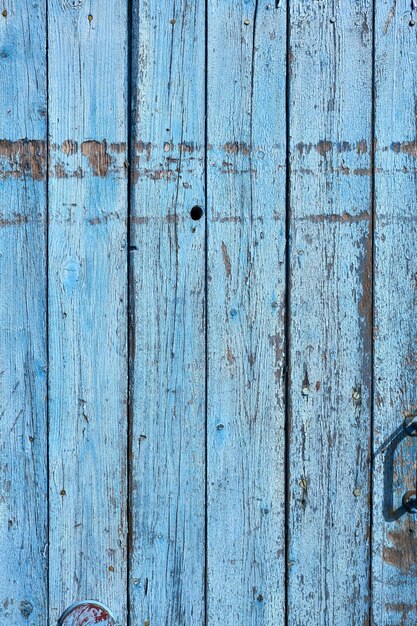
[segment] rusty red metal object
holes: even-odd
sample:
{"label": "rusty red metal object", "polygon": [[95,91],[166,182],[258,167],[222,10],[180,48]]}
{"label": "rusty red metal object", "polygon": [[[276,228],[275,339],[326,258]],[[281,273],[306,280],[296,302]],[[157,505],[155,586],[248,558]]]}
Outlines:
{"label": "rusty red metal object", "polygon": [[101,626],[116,626],[116,622],[109,609],[99,602],[91,601],[83,601],[75,604],[68,608],[59,619],[57,626],[93,626],[97,624]]}

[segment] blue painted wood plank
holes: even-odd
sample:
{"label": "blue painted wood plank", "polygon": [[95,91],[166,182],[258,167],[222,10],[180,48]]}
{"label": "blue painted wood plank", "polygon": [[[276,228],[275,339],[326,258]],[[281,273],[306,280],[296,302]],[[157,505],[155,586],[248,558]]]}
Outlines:
{"label": "blue painted wood plank", "polygon": [[207,433],[208,448],[207,557],[207,625],[236,624],[274,626],[284,623],[285,599],[284,510],[285,495],[284,318],[285,264],[285,122],[286,10],[284,4],[264,1],[229,2],[224,0],[214,0],[208,4],[208,104],[207,108],[208,138],[208,410]]}
{"label": "blue painted wood plank", "polygon": [[416,89],[417,66],[416,28],[417,12],[410,12],[410,2],[403,0],[394,3],[376,2],[375,113],[376,153],[375,194],[375,332],[374,373],[375,385],[374,408],[373,570],[372,576],[373,618],[374,626],[414,625],[417,620],[416,580],[417,572],[417,528],[415,516],[408,514],[402,506],[402,498],[406,491],[416,489],[417,441],[404,433],[403,420],[417,411],[416,362],[417,345],[415,315],[416,311],[417,241],[416,206]]}
{"label": "blue painted wood plank", "polygon": [[132,291],[131,348],[132,361],[131,514],[132,522],[130,588],[130,617],[132,624],[204,624],[205,483],[205,219],[193,220],[189,213],[194,205],[204,208],[205,2],[144,0],[134,7],[133,31],[134,47],[134,117],[131,237],[131,277]]}
{"label": "blue painted wood plank", "polygon": [[21,626],[47,623],[47,492],[46,357],[46,9],[44,1],[32,2],[12,0],[0,6],[0,326],[0,623]]}
{"label": "blue painted wood plank", "polygon": [[369,615],[369,566],[370,402],[372,301],[371,162],[372,50],[372,2],[368,0],[329,3],[298,0],[290,3],[290,192],[290,302],[289,481],[288,622],[290,626],[320,625],[342,626],[367,624]]}
{"label": "blue painted wood plank", "polygon": [[127,154],[127,0],[110,0],[105,3],[96,0],[71,2],[50,0],[48,9],[50,170],[49,191],[49,330],[50,564],[49,571],[51,624],[71,603],[87,599],[98,600],[110,607],[119,623],[126,623],[127,599],[126,509],[127,489],[127,196],[128,189],[125,162]]}

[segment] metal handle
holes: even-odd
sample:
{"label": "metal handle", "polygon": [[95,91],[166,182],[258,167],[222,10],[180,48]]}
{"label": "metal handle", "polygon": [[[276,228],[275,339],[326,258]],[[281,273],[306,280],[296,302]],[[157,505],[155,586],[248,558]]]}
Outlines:
{"label": "metal handle", "polygon": [[[408,491],[404,494],[402,501],[404,507],[409,513],[413,514],[417,514],[417,484],[416,489]],[[406,431],[409,436],[417,436],[417,414],[411,414],[405,418],[404,423],[404,427]]]}

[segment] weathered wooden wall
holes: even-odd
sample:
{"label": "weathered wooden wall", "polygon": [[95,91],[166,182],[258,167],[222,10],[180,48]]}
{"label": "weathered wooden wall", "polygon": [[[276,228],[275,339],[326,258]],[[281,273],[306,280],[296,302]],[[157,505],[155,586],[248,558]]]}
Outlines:
{"label": "weathered wooden wall", "polygon": [[403,420],[417,413],[416,255],[417,61],[417,5],[411,0],[107,0],[5,0],[0,7],[0,563],[0,626],[53,626],[68,605],[88,598],[108,605],[122,626],[411,626],[416,623],[417,525],[401,498],[416,487],[417,440],[405,432]]}

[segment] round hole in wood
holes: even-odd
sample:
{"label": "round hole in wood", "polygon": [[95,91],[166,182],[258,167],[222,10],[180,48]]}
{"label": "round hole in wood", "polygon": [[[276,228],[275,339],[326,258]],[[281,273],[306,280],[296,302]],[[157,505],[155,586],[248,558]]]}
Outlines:
{"label": "round hole in wood", "polygon": [[191,215],[192,220],[197,221],[201,219],[204,213],[204,212],[201,206],[197,205],[193,206],[190,212],[190,217]]}

